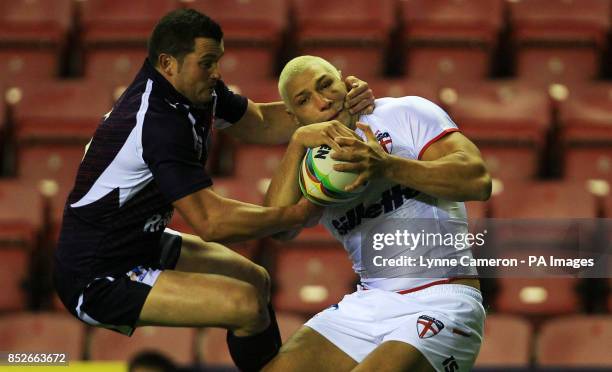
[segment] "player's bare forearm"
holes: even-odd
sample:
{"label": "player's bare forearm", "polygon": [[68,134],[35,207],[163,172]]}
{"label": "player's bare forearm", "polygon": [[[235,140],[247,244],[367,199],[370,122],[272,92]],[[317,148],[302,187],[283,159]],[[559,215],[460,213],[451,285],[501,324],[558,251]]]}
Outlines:
{"label": "player's bare forearm", "polygon": [[278,168],[273,177],[266,194],[265,198],[264,205],[278,207],[289,206],[297,203],[301,196],[301,192],[298,185],[299,169],[301,161],[305,153],[305,147],[293,139],[287,147],[285,154]]}
{"label": "player's bare forearm", "polygon": [[[268,103],[256,103],[249,100],[246,112],[242,118],[236,123],[224,131],[244,142],[259,144],[283,144],[288,142],[294,133],[300,126],[288,113],[284,103],[280,101]],[[353,76],[349,76],[344,80],[348,90],[344,104],[351,114],[364,113],[368,114],[372,112],[374,108],[374,96],[367,83]]]}
{"label": "player's bare forearm", "polygon": [[261,103],[256,103],[249,101],[246,113],[242,119],[232,126],[225,130],[225,132],[246,143],[261,144],[280,144],[287,143],[290,139],[292,135],[299,126],[290,116],[287,112],[283,102]]}
{"label": "player's bare forearm", "polygon": [[279,207],[263,207],[221,197],[208,189],[204,189],[176,201],[174,205],[186,220],[204,241],[227,242],[234,242],[255,239],[292,229],[300,228],[307,221],[309,205],[304,203],[285,208]]}
{"label": "player's bare forearm", "polygon": [[435,197],[453,201],[486,200],[490,197],[491,189],[491,179],[485,166],[480,158],[459,151],[444,156],[436,160],[426,161],[407,159],[391,155],[386,161],[383,173],[383,177]]}

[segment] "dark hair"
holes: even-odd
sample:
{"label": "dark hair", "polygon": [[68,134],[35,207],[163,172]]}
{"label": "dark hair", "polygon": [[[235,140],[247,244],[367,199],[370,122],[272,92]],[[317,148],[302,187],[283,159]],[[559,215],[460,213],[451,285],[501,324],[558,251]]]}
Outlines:
{"label": "dark hair", "polygon": [[166,53],[172,55],[181,62],[185,55],[194,51],[194,39],[199,37],[211,38],[219,42],[223,39],[223,33],[220,25],[209,17],[193,9],[178,9],[167,14],[158,22],[151,35],[148,42],[148,59],[154,66],[158,66],[158,58],[161,53]]}
{"label": "dark hair", "polygon": [[158,352],[154,351],[143,351],[134,356],[129,362],[128,370],[131,372],[137,367],[143,367],[156,368],[164,372],[176,372],[176,367],[173,362],[164,355]]}

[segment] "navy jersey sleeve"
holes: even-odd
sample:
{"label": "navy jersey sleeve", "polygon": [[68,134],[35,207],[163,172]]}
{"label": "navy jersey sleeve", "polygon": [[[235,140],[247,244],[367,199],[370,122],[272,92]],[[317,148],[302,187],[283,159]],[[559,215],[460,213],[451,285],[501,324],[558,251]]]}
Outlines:
{"label": "navy jersey sleeve", "polygon": [[215,91],[217,95],[217,98],[215,110],[215,120],[214,124],[216,128],[221,129],[228,127],[240,120],[245,113],[248,106],[248,102],[247,98],[232,92],[222,81],[218,81]]}
{"label": "navy jersey sleeve", "polygon": [[145,118],[142,130],[142,156],[161,192],[168,200],[172,202],[208,186],[212,185],[212,181],[206,172],[203,164],[200,160],[202,142],[198,144],[193,126],[185,119],[177,115],[156,113],[149,112]]}

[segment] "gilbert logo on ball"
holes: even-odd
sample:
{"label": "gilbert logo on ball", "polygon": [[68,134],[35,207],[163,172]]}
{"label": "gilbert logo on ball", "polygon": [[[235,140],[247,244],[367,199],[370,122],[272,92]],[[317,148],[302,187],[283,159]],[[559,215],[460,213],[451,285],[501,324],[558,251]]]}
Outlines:
{"label": "gilbert logo on ball", "polygon": [[364,186],[352,192],[347,192],[343,189],[354,182],[358,176],[356,173],[340,172],[333,169],[334,164],[339,164],[343,162],[332,159],[331,154],[332,149],[326,145],[322,145],[318,147],[308,149],[302,162],[299,174],[299,185],[304,196],[310,201],[318,205],[327,206],[344,203],[354,199],[364,190]]}

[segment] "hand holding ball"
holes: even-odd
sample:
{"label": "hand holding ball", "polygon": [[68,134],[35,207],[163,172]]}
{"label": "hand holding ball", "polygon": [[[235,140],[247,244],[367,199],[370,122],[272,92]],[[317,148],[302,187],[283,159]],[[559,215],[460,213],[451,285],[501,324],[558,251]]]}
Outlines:
{"label": "hand holding ball", "polygon": [[365,185],[358,189],[352,192],[343,191],[345,187],[353,183],[359,175],[355,173],[342,172],[334,170],[334,165],[345,162],[332,159],[330,155],[332,150],[329,146],[324,145],[314,148],[309,148],[300,165],[299,178],[299,184],[302,192],[306,199],[320,206],[329,206],[344,203],[355,199],[365,187]]}

